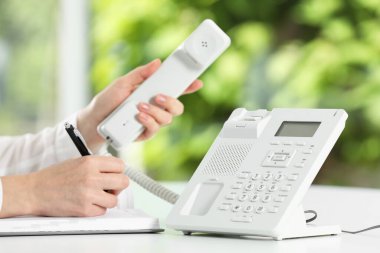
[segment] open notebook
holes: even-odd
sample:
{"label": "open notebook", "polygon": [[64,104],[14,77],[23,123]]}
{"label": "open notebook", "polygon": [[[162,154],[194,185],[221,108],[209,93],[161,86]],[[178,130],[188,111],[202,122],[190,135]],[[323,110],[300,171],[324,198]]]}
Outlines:
{"label": "open notebook", "polygon": [[135,209],[131,209],[123,210],[115,208],[113,209],[109,209],[105,215],[96,217],[76,218],[78,217],[31,217],[29,216],[13,218],[0,219],[0,236],[33,235],[72,234],[94,234],[117,233],[137,233],[160,232],[164,230],[160,228],[158,219],[150,216],[139,210]]}

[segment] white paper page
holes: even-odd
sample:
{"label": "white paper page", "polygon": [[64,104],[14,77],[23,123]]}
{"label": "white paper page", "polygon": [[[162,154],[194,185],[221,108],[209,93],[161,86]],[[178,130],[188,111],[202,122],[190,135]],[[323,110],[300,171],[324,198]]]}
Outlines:
{"label": "white paper page", "polygon": [[140,210],[132,209],[125,210],[113,209],[109,209],[106,214],[102,216],[81,218],[73,217],[23,217],[0,219],[0,233],[19,232],[49,232],[72,231],[117,230],[136,230],[159,229],[159,224],[158,219],[147,215]]}

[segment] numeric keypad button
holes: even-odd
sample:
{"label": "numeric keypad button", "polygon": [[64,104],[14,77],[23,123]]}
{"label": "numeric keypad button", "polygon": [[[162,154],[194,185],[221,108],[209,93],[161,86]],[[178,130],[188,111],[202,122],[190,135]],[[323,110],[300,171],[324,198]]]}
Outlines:
{"label": "numeric keypad button", "polygon": [[264,212],[265,210],[266,209],[262,206],[259,206],[255,208],[255,212],[258,214],[260,214]]}
{"label": "numeric keypad button", "polygon": [[254,173],[251,177],[252,180],[257,180],[261,178],[261,175],[258,173]]}
{"label": "numeric keypad button", "polygon": [[249,183],[245,186],[245,190],[250,191],[254,189],[255,185],[253,183]]}
{"label": "numeric keypad button", "polygon": [[237,212],[241,210],[242,208],[242,206],[238,204],[232,206],[232,210],[233,212]]}
{"label": "numeric keypad button", "polygon": [[270,192],[274,192],[277,191],[278,188],[277,185],[273,184],[269,186],[268,189]]}
{"label": "numeric keypad button", "polygon": [[270,173],[266,173],[265,175],[264,173],[263,180],[267,181],[271,179],[272,179],[272,174]]}
{"label": "numeric keypad button", "polygon": [[258,194],[254,194],[250,197],[250,201],[252,202],[256,202],[260,199],[260,195]]}
{"label": "numeric keypad button", "polygon": [[259,184],[256,189],[258,191],[264,191],[266,187],[265,184]]}
{"label": "numeric keypad button", "polygon": [[276,181],[280,181],[284,179],[284,175],[280,174],[278,174],[274,176],[274,180]]}
{"label": "numeric keypad button", "polygon": [[249,195],[244,193],[242,194],[238,197],[238,200],[242,202],[246,200],[247,200],[248,196]]}
{"label": "numeric keypad button", "polygon": [[244,209],[243,211],[246,213],[248,213],[252,212],[254,208],[253,205],[247,205]]}
{"label": "numeric keypad button", "polygon": [[272,200],[272,196],[268,194],[266,195],[264,195],[262,199],[262,202],[267,203],[271,201]]}

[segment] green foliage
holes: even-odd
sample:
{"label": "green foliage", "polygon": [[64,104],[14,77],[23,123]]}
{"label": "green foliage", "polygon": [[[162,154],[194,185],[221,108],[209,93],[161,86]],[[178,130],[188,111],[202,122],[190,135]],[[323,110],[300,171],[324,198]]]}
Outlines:
{"label": "green foliage", "polygon": [[380,0],[297,0],[293,1],[207,0],[154,0],[94,0],[93,4],[92,37],[93,51],[92,78],[94,92],[99,91],[115,78],[157,57],[163,59],[205,18],[214,19],[232,38],[232,46],[201,78],[206,86],[196,94],[181,97],[186,109],[184,115],[175,120],[173,125],[164,129],[144,146],[144,162],[157,179],[182,179],[189,178],[221,128],[222,124],[234,108],[245,106],[251,109],[281,107],[305,107],[342,108],[348,110],[349,118],[345,131],[330,157],[329,163],[344,170],[339,180],[331,179],[329,172],[323,173],[320,182],[331,182],[343,184],[349,182],[343,175],[347,175],[356,167],[378,170],[380,159],[380,72]]}

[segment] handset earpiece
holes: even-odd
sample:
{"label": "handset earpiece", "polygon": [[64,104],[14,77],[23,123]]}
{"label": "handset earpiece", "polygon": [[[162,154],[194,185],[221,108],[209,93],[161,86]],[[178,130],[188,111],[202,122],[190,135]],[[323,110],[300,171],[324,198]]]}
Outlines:
{"label": "handset earpiece", "polygon": [[211,20],[207,19],[208,20],[203,21],[201,25],[184,41],[183,46],[185,53],[197,64],[201,66],[207,66],[211,64],[225,49],[230,44],[230,40],[220,28]]}

